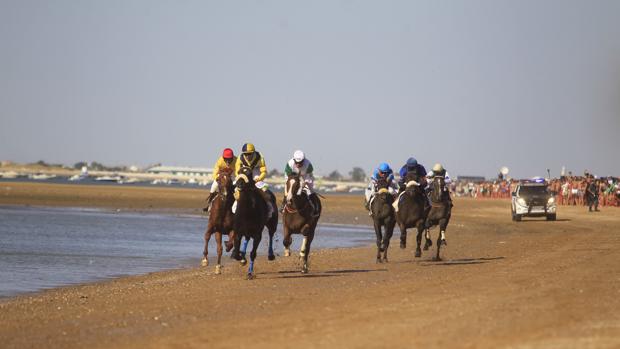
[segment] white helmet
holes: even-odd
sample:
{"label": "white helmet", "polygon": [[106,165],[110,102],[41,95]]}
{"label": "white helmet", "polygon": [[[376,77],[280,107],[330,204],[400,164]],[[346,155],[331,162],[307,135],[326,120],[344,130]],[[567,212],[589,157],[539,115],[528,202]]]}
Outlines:
{"label": "white helmet", "polygon": [[442,172],[444,170],[443,166],[439,163],[437,163],[433,166],[432,170],[433,172],[438,173]]}
{"label": "white helmet", "polygon": [[305,158],[305,156],[304,152],[300,150],[296,150],[294,153],[293,158],[294,161],[298,163],[302,162]]}

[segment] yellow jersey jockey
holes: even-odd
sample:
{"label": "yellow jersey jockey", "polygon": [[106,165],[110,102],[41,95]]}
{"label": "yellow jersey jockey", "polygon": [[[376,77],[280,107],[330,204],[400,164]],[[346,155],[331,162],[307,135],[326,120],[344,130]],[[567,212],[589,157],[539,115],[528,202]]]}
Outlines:
{"label": "yellow jersey jockey", "polygon": [[212,176],[213,178],[213,182],[211,187],[209,196],[207,199],[207,207],[210,208],[210,204],[215,197],[215,193],[219,190],[217,181],[220,171],[229,171],[232,173],[236,173],[235,169],[237,158],[234,154],[232,149],[227,148],[223,150],[222,155],[216,162],[213,168],[213,172]]}
{"label": "yellow jersey jockey", "polygon": [[266,190],[266,185],[263,181],[267,174],[267,170],[264,158],[262,156],[259,152],[256,151],[254,145],[251,143],[245,143],[242,148],[242,153],[239,157],[236,162],[235,169],[235,175],[237,175],[242,167],[249,167],[252,171],[257,188],[261,189]]}
{"label": "yellow jersey jockey", "polygon": [[[268,217],[272,216],[274,212],[274,208],[272,205],[269,194],[266,191],[268,190],[268,186],[264,181],[267,174],[267,170],[264,158],[260,153],[256,151],[254,145],[251,143],[245,143],[242,147],[242,153],[237,159],[235,167],[235,176],[237,176],[242,167],[247,167],[251,169],[256,187],[260,189],[267,204],[268,210]],[[233,213],[236,209],[236,200],[233,206]]]}

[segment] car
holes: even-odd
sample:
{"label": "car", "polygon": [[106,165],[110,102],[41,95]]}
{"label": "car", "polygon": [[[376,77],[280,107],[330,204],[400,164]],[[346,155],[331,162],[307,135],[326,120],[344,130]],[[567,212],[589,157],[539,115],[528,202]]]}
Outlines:
{"label": "car", "polygon": [[535,180],[520,182],[512,194],[512,203],[511,208],[513,221],[521,221],[522,217],[545,217],[550,221],[555,221],[557,216],[556,211],[557,207],[553,193],[549,189],[547,183],[540,178]]}

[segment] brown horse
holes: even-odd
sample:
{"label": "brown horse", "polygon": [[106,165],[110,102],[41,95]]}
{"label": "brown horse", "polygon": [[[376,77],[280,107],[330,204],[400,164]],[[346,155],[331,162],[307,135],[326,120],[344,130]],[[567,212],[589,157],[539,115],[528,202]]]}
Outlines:
{"label": "brown horse", "polygon": [[211,235],[215,234],[218,256],[215,274],[221,274],[222,265],[221,264],[221,259],[223,251],[222,244],[222,235],[228,235],[229,237],[226,247],[227,253],[233,246],[234,237],[233,222],[233,214],[231,208],[234,201],[232,179],[232,170],[222,170],[216,179],[218,186],[218,191],[215,198],[213,199],[208,221],[208,226],[205,233],[205,244],[203,253],[202,266],[208,266],[208,245]]}
{"label": "brown horse", "polygon": [[[285,256],[290,256],[290,246],[292,243],[292,234],[302,234],[304,237],[300,251],[300,257],[303,263],[301,273],[307,273],[309,269],[309,264],[308,260],[310,252],[310,248],[320,216],[321,210],[321,203],[319,198],[314,194],[308,197],[304,190],[304,179],[298,174],[292,174],[288,176],[286,184],[286,201],[283,213],[283,242],[285,249]],[[314,210],[309,200],[312,200],[318,214],[314,215]]]}

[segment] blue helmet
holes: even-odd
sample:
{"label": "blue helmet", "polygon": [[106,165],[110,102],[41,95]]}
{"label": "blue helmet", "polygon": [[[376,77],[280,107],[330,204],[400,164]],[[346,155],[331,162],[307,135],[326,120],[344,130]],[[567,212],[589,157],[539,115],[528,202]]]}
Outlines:
{"label": "blue helmet", "polygon": [[413,168],[417,166],[418,164],[417,160],[415,158],[411,157],[407,160],[406,164],[408,168]]}
{"label": "blue helmet", "polygon": [[391,170],[389,164],[385,163],[381,163],[378,168],[380,172],[385,173],[389,172]]}

